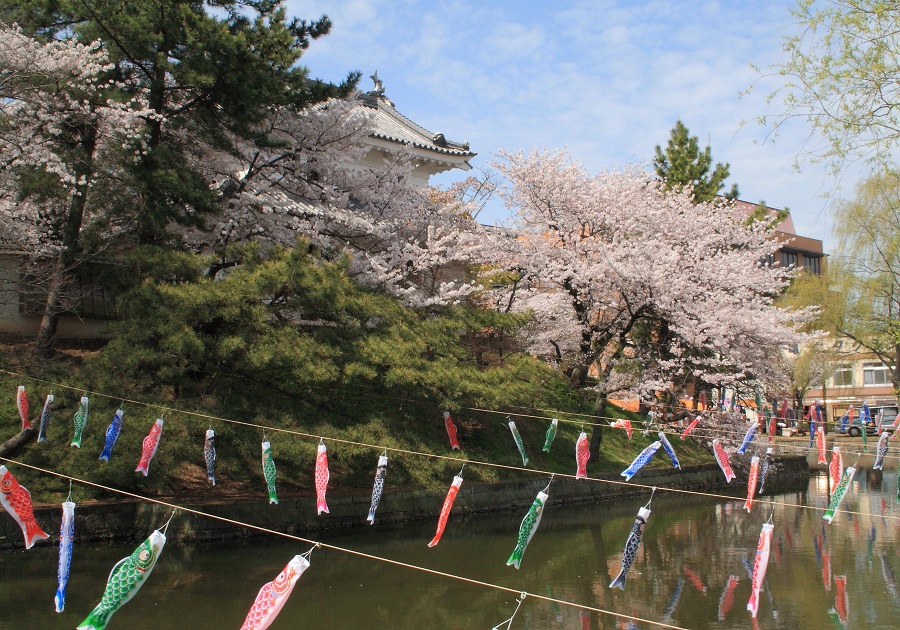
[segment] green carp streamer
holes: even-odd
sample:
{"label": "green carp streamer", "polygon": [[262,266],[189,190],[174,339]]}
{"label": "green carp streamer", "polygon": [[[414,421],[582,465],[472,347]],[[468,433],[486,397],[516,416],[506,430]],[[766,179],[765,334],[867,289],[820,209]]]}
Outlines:
{"label": "green carp streamer", "polygon": [[519,452],[522,458],[523,466],[527,466],[529,461],[529,460],[525,452],[524,444],[521,436],[516,426],[514,421],[509,421],[509,427],[510,429]]}
{"label": "green carp streamer", "polygon": [[551,422],[547,430],[544,444],[543,449],[544,452],[549,452],[551,445],[553,441],[556,436],[558,428],[558,419],[554,418]]}
{"label": "green carp streamer", "polygon": [[165,535],[156,530],[129,556],[119,561],[112,569],[103,595],[99,604],[77,628],[77,630],[104,630],[113,614],[137,593],[149,577],[161,553],[166,541]]}
{"label": "green carp streamer", "polygon": [[264,475],[267,485],[270,504],[278,504],[276,489],[276,468],[269,441],[262,441],[262,462]]}
{"label": "green carp streamer", "polygon": [[82,440],[82,434],[88,418],[88,396],[83,396],[80,400],[79,407],[74,416],[74,436],[71,445],[80,448]]}
{"label": "green carp streamer", "polygon": [[523,519],[520,527],[516,546],[509,559],[506,564],[515,566],[518,570],[526,548],[538,527],[541,519],[548,496],[545,492],[541,491],[537,495],[529,510]]}
{"label": "green carp streamer", "polygon": [[828,523],[832,522],[837,510],[847,491],[850,483],[855,472],[854,466],[849,466],[845,471],[837,487],[834,489],[829,506],[823,517]]}

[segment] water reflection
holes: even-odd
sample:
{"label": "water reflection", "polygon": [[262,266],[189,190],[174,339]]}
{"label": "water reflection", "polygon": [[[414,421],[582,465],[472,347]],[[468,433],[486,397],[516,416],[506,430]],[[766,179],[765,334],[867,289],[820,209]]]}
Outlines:
{"label": "water reflection", "polygon": [[[597,506],[566,508],[549,505],[518,571],[504,564],[515,543],[522,511],[451,521],[439,547],[428,549],[434,522],[413,523],[397,530],[331,535],[329,543],[510,588],[688,628],[746,628],[895,627],[900,614],[895,576],[900,567],[896,473],[869,475],[860,470],[832,524],[825,524],[821,513],[827,505],[827,480],[815,476],[803,490],[774,497],[772,552],[755,622],[746,610],[757,538],[773,507],[758,502],[750,514],[741,508],[743,501],[658,493],[624,591],[607,587],[620,568],[623,545],[645,496]],[[490,628],[516,608],[517,595],[320,548],[273,628],[412,629]],[[238,628],[259,589],[292,556],[307,547],[273,538],[242,544],[214,545],[168,545],[153,575],[135,599],[118,612],[110,627],[137,630],[163,628]],[[76,546],[65,612],[53,613],[56,555],[52,548],[0,552],[0,628],[74,628],[98,601],[109,570],[132,546]],[[527,597],[512,623],[512,630],[645,628],[649,625]],[[813,504],[819,511],[793,507]]]}

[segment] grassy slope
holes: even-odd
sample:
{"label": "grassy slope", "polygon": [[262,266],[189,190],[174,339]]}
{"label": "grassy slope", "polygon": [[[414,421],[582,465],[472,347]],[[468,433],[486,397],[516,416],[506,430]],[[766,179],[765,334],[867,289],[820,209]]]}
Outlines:
{"label": "grassy slope", "polygon": [[[331,481],[328,493],[368,493],[378,457],[384,447],[518,467],[522,464],[503,414],[451,408],[464,451],[450,452],[440,407],[424,400],[399,400],[384,392],[339,392],[313,407],[295,399],[273,405],[277,411],[238,413],[206,398],[141,401],[154,404],[125,403],[125,423],[109,464],[97,461],[105,440],[105,431],[120,401],[93,393],[81,450],[71,446],[72,419],[83,391],[50,386],[48,382],[84,388],[85,382],[78,357],[37,364],[27,360],[27,344],[0,345],[0,369],[29,375],[24,379],[0,372],[0,436],[5,441],[20,429],[15,403],[16,386],[25,384],[29,397],[32,421],[36,423],[47,392],[55,395],[54,413],[46,444],[33,443],[15,458],[20,461],[112,487],[155,496],[174,496],[183,501],[225,500],[266,495],[260,464],[261,429],[181,413],[187,411],[326,437],[377,445],[377,448],[328,441]],[[279,497],[313,493],[313,469],[318,438],[268,431],[277,465]],[[541,452],[549,420],[513,415],[531,460],[529,469],[570,474],[575,472],[574,451],[580,425],[562,422],[550,453]],[[444,488],[460,467],[460,462],[391,451],[387,487]],[[589,466],[589,473],[621,472],[652,439],[636,431],[630,442],[621,428],[605,430],[600,461]],[[59,502],[69,490],[66,480],[13,465],[12,470],[39,502]],[[146,479],[134,470],[140,455],[142,440],[164,408],[168,404],[162,441]],[[489,482],[526,478],[530,473],[480,465],[467,465],[466,480]],[[217,431],[217,487],[212,491],[206,483],[203,450],[204,431],[211,426]],[[683,465],[711,461],[707,453],[689,443],[677,443],[676,448]],[[76,485],[78,498],[112,498],[118,495]],[[668,459],[661,452],[648,467],[669,467]],[[520,414],[552,416],[546,411],[516,409]],[[615,411],[615,416],[641,420],[636,414]]]}

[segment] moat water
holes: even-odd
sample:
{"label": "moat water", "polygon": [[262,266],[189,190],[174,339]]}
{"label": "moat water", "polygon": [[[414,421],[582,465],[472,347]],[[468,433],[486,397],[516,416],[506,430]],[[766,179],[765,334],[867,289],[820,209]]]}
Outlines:
{"label": "moat water", "polygon": [[[638,509],[648,501],[646,497],[590,506],[548,507],[518,570],[504,564],[515,546],[522,511],[451,520],[438,547],[427,548],[436,528],[434,522],[418,522],[399,528],[322,536],[322,542],[479,581],[683,628],[897,628],[900,624],[896,577],[900,572],[900,506],[897,499],[896,460],[889,471],[859,470],[835,520],[829,525],[821,518],[827,503],[827,477],[814,475],[804,490],[765,498],[748,514],[738,500],[657,492],[650,506],[652,512],[624,591],[607,588],[620,567],[622,551]],[[311,628],[353,630],[490,629],[512,615],[518,599],[514,594],[320,547],[312,552],[311,566],[302,576],[272,630]],[[268,537],[227,544],[168,544],[150,578],[138,594],[112,617],[108,629],[239,629],[261,585],[273,579],[293,555],[307,551],[310,545]],[[136,547],[136,543],[75,546],[65,612],[54,612],[57,553],[55,547],[0,551],[0,630],[75,628],[100,600],[110,568]],[[654,625],[526,597],[509,630],[650,628]],[[771,513],[775,527],[769,565],[756,621],[745,608],[751,591],[750,575],[760,529]]]}

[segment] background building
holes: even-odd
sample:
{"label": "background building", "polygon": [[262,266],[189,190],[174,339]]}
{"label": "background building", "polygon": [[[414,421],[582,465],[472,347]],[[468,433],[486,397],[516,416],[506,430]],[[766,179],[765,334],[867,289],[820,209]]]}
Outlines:
{"label": "background building", "polygon": [[[781,245],[780,249],[775,252],[770,262],[779,262],[783,268],[793,265],[820,276],[824,269],[825,257],[823,250],[823,241],[811,238],[797,235],[789,210],[785,217],[775,228],[775,236]],[[759,208],[759,204],[738,200],[734,203],[737,211],[749,217]],[[776,208],[767,208],[773,215],[781,211]]]}
{"label": "background building", "polygon": [[861,349],[849,340],[836,340],[831,350],[835,358],[829,363],[828,376],[823,383],[808,391],[804,399],[804,406],[808,407],[818,401],[823,402],[825,419],[829,422],[835,422],[853,405],[855,409],[860,410],[864,403],[868,405],[873,415],[881,408],[885,408],[885,420],[892,422],[897,415],[898,401],[891,382],[891,371],[874,355]]}

